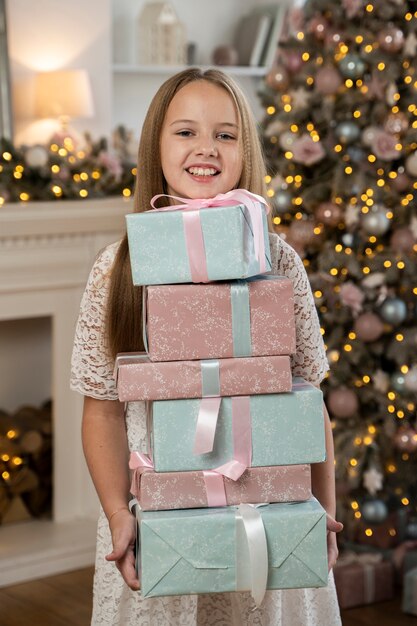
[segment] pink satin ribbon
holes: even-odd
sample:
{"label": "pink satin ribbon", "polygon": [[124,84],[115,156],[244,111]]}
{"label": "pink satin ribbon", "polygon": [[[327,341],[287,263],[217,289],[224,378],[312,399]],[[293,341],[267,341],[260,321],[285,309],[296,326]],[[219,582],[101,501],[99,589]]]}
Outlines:
{"label": "pink satin ribbon", "polygon": [[[226,506],[227,503],[223,476],[214,470],[210,471],[203,471],[203,475],[206,493],[208,507]],[[149,455],[135,451],[130,454],[129,468],[139,473],[140,476],[147,471],[154,471],[154,466]],[[135,476],[133,476],[130,491],[136,498],[140,499],[140,494],[136,488]]]}
{"label": "pink satin ribbon", "polygon": [[203,471],[203,476],[205,485],[208,507],[226,506],[227,504],[224,482],[223,476],[215,471]]}
{"label": "pink satin ribbon", "polygon": [[[260,273],[266,272],[264,230],[263,229],[263,205],[267,214],[270,210],[263,197],[243,189],[236,189],[223,194],[218,194],[213,198],[191,199],[163,194],[156,194],[151,201],[152,211],[170,211],[183,210],[183,221],[191,274],[193,282],[208,282],[206,259],[199,209],[226,206],[236,203],[245,205],[249,212],[253,230],[255,255],[260,265]],[[161,197],[171,198],[180,202],[180,204],[157,208],[154,203]],[[186,212],[191,212],[188,216]]]}
{"label": "pink satin ribbon", "polygon": [[252,442],[251,431],[250,396],[231,397],[232,407],[232,422],[233,444],[233,459],[214,470],[219,473],[235,481],[239,479],[246,469],[251,466],[252,460]]}

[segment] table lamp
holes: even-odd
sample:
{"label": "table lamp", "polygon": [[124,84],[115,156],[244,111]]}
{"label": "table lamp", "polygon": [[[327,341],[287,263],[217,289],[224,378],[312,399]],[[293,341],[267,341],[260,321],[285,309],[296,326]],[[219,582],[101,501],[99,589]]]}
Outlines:
{"label": "table lamp", "polygon": [[47,118],[58,118],[61,125],[61,131],[64,133],[68,132],[68,126],[70,118],[90,117],[94,116],[94,107],[91,86],[88,73],[83,69],[66,69],[57,71],[43,72],[36,75],[35,90],[35,112],[38,117]]}

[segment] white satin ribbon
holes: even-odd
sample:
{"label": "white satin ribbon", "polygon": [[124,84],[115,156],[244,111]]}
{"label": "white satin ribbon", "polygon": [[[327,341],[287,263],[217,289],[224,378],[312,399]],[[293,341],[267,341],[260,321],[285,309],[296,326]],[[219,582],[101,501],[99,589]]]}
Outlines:
{"label": "white satin ribbon", "polygon": [[266,536],[263,521],[260,513],[257,508],[265,505],[240,504],[236,510],[236,591],[244,591],[250,589],[255,604],[259,608],[263,600],[267,588],[268,570],[268,556]]}

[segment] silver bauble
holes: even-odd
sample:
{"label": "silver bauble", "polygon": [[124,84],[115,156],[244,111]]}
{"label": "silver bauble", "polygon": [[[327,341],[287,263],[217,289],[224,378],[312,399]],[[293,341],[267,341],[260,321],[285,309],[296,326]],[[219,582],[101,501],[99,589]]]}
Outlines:
{"label": "silver bauble", "polygon": [[405,378],[403,373],[401,372],[395,372],[395,373],[391,375],[390,380],[392,388],[399,393],[404,392],[405,384]]}
{"label": "silver bauble", "polygon": [[388,510],[386,504],[382,500],[378,499],[372,499],[364,502],[361,507],[361,511],[363,520],[368,523],[382,523],[387,518],[388,514]]}
{"label": "silver bauble", "polygon": [[406,319],[407,315],[407,309],[406,305],[404,301],[398,298],[387,298],[383,303],[380,308],[380,314],[383,319],[388,323],[394,325],[399,325]]}
{"label": "silver bauble", "polygon": [[274,205],[277,213],[281,214],[291,210],[292,206],[292,202],[293,196],[289,190],[283,189],[278,189],[275,194],[274,199]]}
{"label": "silver bauble", "polygon": [[358,55],[354,54],[348,54],[340,60],[339,65],[340,70],[344,77],[352,79],[358,79],[362,77],[364,73],[366,68],[366,64]]}
{"label": "silver bauble", "polygon": [[368,234],[378,236],[382,235],[387,232],[389,228],[391,223],[389,219],[386,215],[386,211],[385,207],[375,205],[368,213],[364,214],[361,218],[361,222],[364,229]]}
{"label": "silver bauble", "polygon": [[29,148],[28,148],[25,154],[25,161],[27,166],[34,168],[40,168],[45,166],[48,162],[49,157],[48,152],[43,146],[39,145],[35,145]]}
{"label": "silver bauble", "polygon": [[337,136],[341,142],[341,143],[348,144],[355,142],[360,136],[361,132],[359,126],[355,122],[349,121],[343,121],[338,124],[335,130]]}

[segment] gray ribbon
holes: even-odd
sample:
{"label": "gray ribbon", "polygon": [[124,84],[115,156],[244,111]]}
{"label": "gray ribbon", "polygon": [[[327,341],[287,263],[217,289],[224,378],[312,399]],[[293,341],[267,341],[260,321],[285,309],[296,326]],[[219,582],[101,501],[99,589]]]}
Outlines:
{"label": "gray ribbon", "polygon": [[204,360],[200,361],[201,368],[202,388],[202,397],[215,397],[220,396],[220,384],[219,365],[219,361],[215,359],[210,360]]}
{"label": "gray ribbon", "polygon": [[233,348],[233,357],[248,357],[252,356],[250,317],[250,310],[249,289],[246,281],[237,281],[231,284],[231,300],[232,322]]}
{"label": "gray ribbon", "polygon": [[370,604],[374,601],[375,595],[375,566],[368,564],[364,564],[364,600],[366,604]]}

